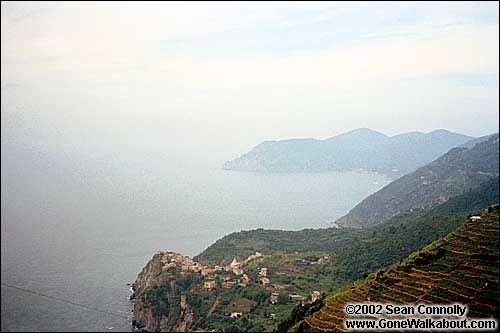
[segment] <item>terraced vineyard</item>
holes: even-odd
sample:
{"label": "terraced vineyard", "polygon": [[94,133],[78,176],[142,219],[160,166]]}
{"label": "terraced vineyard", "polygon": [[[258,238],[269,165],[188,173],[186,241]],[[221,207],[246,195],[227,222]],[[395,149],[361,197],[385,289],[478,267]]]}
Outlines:
{"label": "terraced vineyard", "polygon": [[470,220],[450,234],[436,241],[419,251],[412,253],[407,259],[384,270],[370,275],[365,279],[355,282],[350,288],[346,288],[326,298],[324,306],[292,327],[290,331],[345,331],[342,323],[344,319],[343,307],[347,303],[372,301],[373,302],[388,302],[402,304],[416,304],[421,302],[441,304],[459,302],[469,306],[468,318],[477,318],[498,317],[499,307],[499,223],[498,204],[483,212],[479,221]]}

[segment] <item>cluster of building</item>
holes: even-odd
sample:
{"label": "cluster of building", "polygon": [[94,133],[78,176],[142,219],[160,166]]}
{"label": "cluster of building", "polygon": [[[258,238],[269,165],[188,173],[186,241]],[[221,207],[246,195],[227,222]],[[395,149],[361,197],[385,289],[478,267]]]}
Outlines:
{"label": "cluster of building", "polygon": [[[217,276],[217,272],[230,272],[238,277],[236,280],[228,276],[223,277],[221,283],[221,287],[226,288],[231,288],[237,285],[242,287],[246,287],[251,280],[248,274],[246,274],[242,267],[252,260],[259,258],[263,256],[261,253],[257,252],[255,254],[251,255],[242,262],[244,263],[239,262],[235,257],[228,266],[222,266],[216,265],[212,268],[208,267],[201,268],[201,274],[206,277],[203,286],[205,290],[212,290],[216,285],[216,281],[213,279]],[[267,283],[269,283],[269,279],[267,279]],[[267,276],[267,270],[265,274]]]}
{"label": "cluster of building", "polygon": [[162,270],[164,271],[168,270],[172,268],[176,268],[180,267],[183,270],[188,270],[189,267],[194,264],[193,260],[190,258],[174,252],[169,252],[157,251],[154,256],[159,256],[162,264]]}
{"label": "cluster of building", "polygon": [[[192,272],[201,274],[205,278],[203,282],[203,288],[206,290],[211,290],[216,287],[216,278],[219,272],[230,272],[237,276],[237,280],[225,275],[220,283],[223,288],[231,288],[237,285],[244,287],[250,282],[250,277],[244,271],[242,267],[255,259],[262,257],[263,255],[258,252],[248,257],[241,263],[235,257],[229,265],[225,266],[215,265],[212,267],[208,266],[204,266],[190,258],[174,252],[169,252],[157,251],[154,255],[159,256],[162,263],[162,270],[166,271],[172,268],[180,269],[181,272]],[[269,280],[267,277],[267,268],[261,268],[259,272],[260,282],[264,285],[269,284]]]}
{"label": "cluster of building", "polygon": [[[201,274],[204,277],[203,288],[209,292],[217,286],[216,278],[218,277],[218,273],[226,272],[230,272],[235,275],[237,279],[226,274],[222,275],[219,280],[220,286],[224,288],[231,288],[237,285],[245,288],[251,279],[248,274],[242,268],[251,261],[264,256],[258,252],[246,258],[243,262],[239,262],[235,257],[228,266],[215,265],[212,267],[204,266],[190,258],[174,252],[165,252],[159,251],[154,255],[159,255],[162,263],[162,268],[164,271],[173,268],[180,268],[181,272],[192,272]],[[270,284],[269,271],[267,267],[257,267],[258,271],[258,283],[265,287]],[[329,260],[330,256],[325,256],[314,261],[304,261],[296,264],[308,265],[318,263],[325,260]],[[288,296],[290,300],[295,301],[305,302],[307,298],[301,295],[293,294]],[[279,292],[273,292],[270,297],[270,303],[277,304],[280,302]],[[319,291],[312,291],[310,303],[315,302],[321,295]],[[231,316],[237,318],[241,317],[241,313],[232,313]],[[279,289],[278,285],[275,286]]]}

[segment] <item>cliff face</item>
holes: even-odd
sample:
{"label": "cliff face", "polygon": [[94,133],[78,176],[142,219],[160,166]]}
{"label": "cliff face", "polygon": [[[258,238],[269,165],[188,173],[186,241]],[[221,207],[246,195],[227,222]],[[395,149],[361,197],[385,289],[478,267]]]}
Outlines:
{"label": "cliff face", "polygon": [[190,259],[179,254],[171,252],[164,252],[158,251],[142,270],[133,284],[133,293],[130,299],[134,302],[134,306],[132,320],[132,325],[136,328],[142,331],[171,331],[187,332],[193,320],[192,312],[186,301],[184,290],[176,284],[176,280],[175,275],[180,266],[187,265],[185,261]]}

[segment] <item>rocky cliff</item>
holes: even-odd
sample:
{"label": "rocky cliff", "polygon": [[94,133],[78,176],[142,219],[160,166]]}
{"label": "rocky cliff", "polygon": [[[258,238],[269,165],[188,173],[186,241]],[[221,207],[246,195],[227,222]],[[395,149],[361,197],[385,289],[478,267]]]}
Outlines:
{"label": "rocky cliff", "polygon": [[154,254],[152,258],[143,269],[132,286],[133,290],[133,294],[130,298],[134,303],[132,322],[134,328],[144,331],[166,331],[170,332],[175,331],[184,332],[188,330],[193,320],[192,312],[186,301],[185,291],[182,285],[179,285],[175,276],[180,268],[189,264],[190,259],[174,252],[163,252],[159,251]]}

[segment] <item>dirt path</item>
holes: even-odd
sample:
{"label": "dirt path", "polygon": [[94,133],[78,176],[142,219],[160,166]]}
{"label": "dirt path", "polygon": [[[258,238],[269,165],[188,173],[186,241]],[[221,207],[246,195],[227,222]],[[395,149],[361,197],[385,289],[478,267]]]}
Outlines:
{"label": "dirt path", "polygon": [[220,295],[218,295],[215,300],[212,306],[209,310],[207,314],[207,317],[211,316],[211,315],[216,308],[219,303],[220,299]]}

